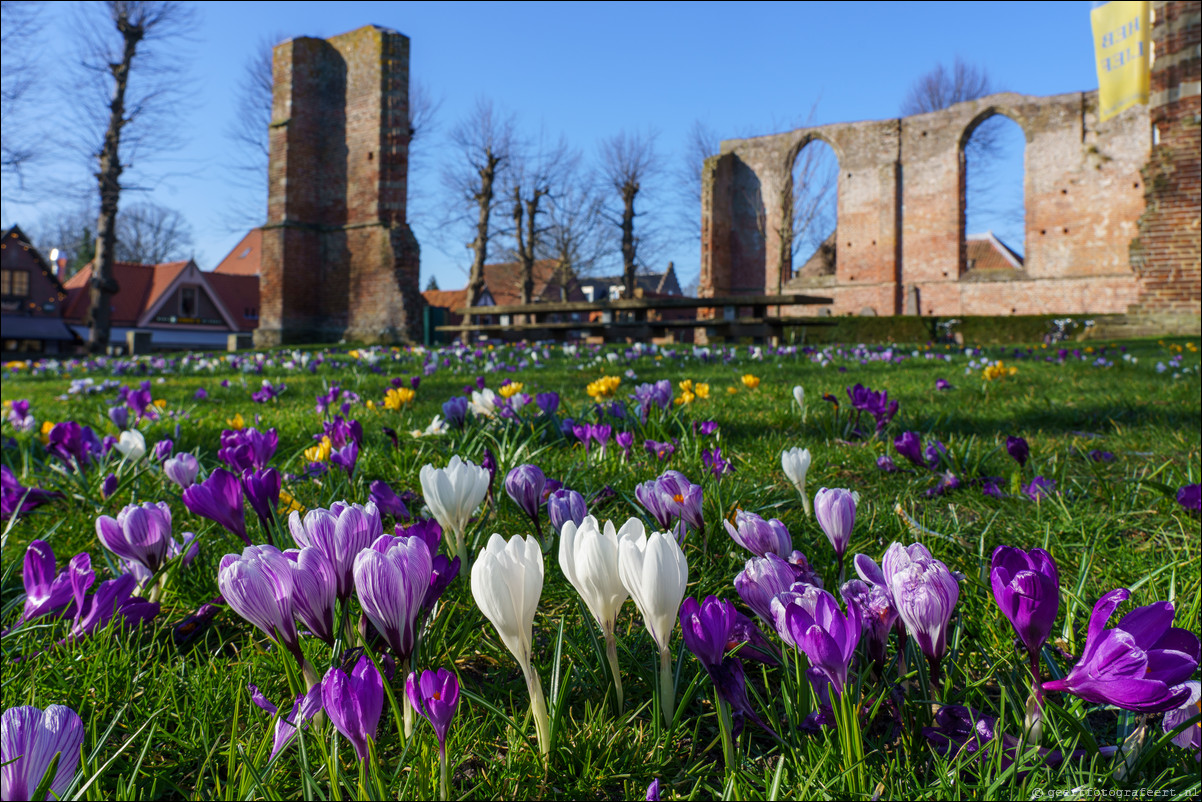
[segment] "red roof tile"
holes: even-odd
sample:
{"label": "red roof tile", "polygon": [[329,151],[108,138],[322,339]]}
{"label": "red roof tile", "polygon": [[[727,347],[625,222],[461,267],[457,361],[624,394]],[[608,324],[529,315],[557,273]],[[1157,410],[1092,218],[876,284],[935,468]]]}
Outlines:
{"label": "red roof tile", "polygon": [[262,230],[256,227],[248,233],[214,269],[213,273],[247,276],[256,276],[261,273]]}
{"label": "red roof tile", "polygon": [[240,331],[250,331],[257,328],[260,302],[259,277],[255,275],[241,275],[215,272],[203,274],[207,283],[238,326]]}
{"label": "red roof tile", "polygon": [[1016,253],[989,231],[983,234],[969,235],[966,239],[966,246],[967,268],[971,270],[1014,270],[1023,268],[1023,258]]}

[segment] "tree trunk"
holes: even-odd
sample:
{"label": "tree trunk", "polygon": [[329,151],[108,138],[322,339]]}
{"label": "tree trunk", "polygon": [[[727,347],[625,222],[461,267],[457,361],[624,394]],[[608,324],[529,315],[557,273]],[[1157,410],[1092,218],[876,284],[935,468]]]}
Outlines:
{"label": "tree trunk", "polygon": [[635,282],[635,267],[636,247],[634,239],[634,201],[639,189],[638,183],[628,180],[622,187],[622,194],[624,205],[621,227],[621,248],[624,270],[623,276],[625,297],[629,299],[634,298]]}
{"label": "tree trunk", "polygon": [[114,89],[110,107],[110,118],[99,160],[98,178],[100,201],[93,271],[90,283],[89,339],[88,348],[91,353],[103,353],[109,344],[111,329],[111,297],[120,289],[114,277],[116,234],[115,228],[120,194],[120,176],[123,169],[118,155],[122,129],[127,121],[124,115],[126,90],[132,61],[144,31],[141,26],[132,25],[123,17],[116,22],[124,42],[121,62],[109,65],[114,79]]}
{"label": "tree trunk", "polygon": [[[485,150],[485,162],[478,172],[481,180],[479,189],[474,198],[478,204],[479,212],[476,237],[472,244],[473,254],[473,262],[469,278],[467,297],[467,305],[472,306],[477,304],[484,287],[483,271],[487,255],[487,251],[491,205],[494,193],[493,186],[500,158],[489,148]],[[464,315],[464,324],[470,324],[472,315]],[[470,340],[470,332],[464,332],[463,338],[465,342]]]}

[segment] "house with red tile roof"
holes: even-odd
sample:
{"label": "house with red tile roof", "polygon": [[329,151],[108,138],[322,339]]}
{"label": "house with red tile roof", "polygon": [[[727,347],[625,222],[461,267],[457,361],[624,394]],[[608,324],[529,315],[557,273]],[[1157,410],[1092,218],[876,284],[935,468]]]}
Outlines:
{"label": "house with red tile roof", "polygon": [[258,227],[248,232],[244,237],[214,269],[213,273],[230,275],[251,276],[256,276],[260,275],[262,232]]}
{"label": "house with red tile roof", "polygon": [[[259,276],[234,273],[208,273],[201,271],[193,260],[151,265],[121,262],[114,263],[114,276],[120,290],[112,297],[112,342],[121,343],[132,330],[151,334],[151,347],[155,349],[225,349],[229,334],[254,331],[258,324],[259,300]],[[90,263],[64,283],[67,297],[63,316],[74,331],[83,338],[87,338],[87,318],[90,304],[89,289],[93,269]]]}
{"label": "house with red tile roof", "polygon": [[0,331],[2,342],[3,359],[51,356],[73,352],[79,341],[63,320],[63,306],[68,294],[57,277],[58,265],[46,260],[30,242],[18,226],[14,225],[0,236]]}

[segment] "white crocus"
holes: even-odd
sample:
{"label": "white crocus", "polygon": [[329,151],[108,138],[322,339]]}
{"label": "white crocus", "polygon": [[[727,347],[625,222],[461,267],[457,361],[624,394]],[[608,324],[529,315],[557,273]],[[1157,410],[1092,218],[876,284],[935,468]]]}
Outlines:
{"label": "white crocus", "polygon": [[688,568],[685,556],[671,533],[657,532],[648,535],[641,531],[629,531],[619,541],[619,576],[643,617],[645,625],[660,651],[660,677],[661,707],[666,725],[670,727],[673,716],[675,690],[669,644],[688,582]]}
{"label": "white crocus", "polygon": [[135,463],[146,454],[146,446],[145,439],[142,433],[135,429],[123,431],[114,447],[128,460]]}
{"label": "white crocus", "polygon": [[605,640],[607,656],[614,680],[618,711],[622,710],[623,694],[616,648],[615,627],[618,614],[629,594],[619,575],[618,560],[620,539],[628,535],[635,537],[645,536],[643,524],[638,518],[631,518],[616,532],[612,521],[606,521],[601,528],[596,518],[590,515],[585,517],[579,527],[570,520],[563,524],[560,543],[559,564],[569,582],[579,593],[601,629]]}
{"label": "white crocus", "polygon": [[418,438],[425,436],[437,436],[445,434],[448,430],[448,427],[441,415],[435,415],[428,427],[424,431],[420,429],[415,429],[410,432],[411,436]]}
{"label": "white crocus", "polygon": [[507,543],[501,535],[494,533],[472,567],[471,576],[471,590],[477,605],[492,624],[505,645],[517,660],[527,683],[540,748],[543,756],[549,753],[549,720],[538,673],[531,663],[533,622],[543,586],[544,572],[541,545],[536,537],[513,536]]}
{"label": "white crocus", "polygon": [[496,394],[490,388],[486,388],[481,391],[473,390],[471,394],[470,407],[474,414],[492,418],[495,414],[496,400]]}
{"label": "white crocus", "polygon": [[464,565],[468,562],[466,539],[467,523],[484,499],[489,487],[489,470],[454,455],[445,469],[438,469],[429,463],[422,467],[419,476],[425,500],[434,517],[447,535],[449,547],[453,538],[455,550]]}
{"label": "white crocus", "polygon": [[795,447],[783,451],[781,457],[781,465],[786,476],[795,487],[801,496],[805,513],[808,517],[811,513],[811,503],[805,488],[807,471],[810,467],[812,458],[808,449]]}
{"label": "white crocus", "polygon": [[798,406],[800,411],[803,424],[805,421],[806,417],[805,394],[804,389],[801,385],[793,386],[792,392],[794,399]]}

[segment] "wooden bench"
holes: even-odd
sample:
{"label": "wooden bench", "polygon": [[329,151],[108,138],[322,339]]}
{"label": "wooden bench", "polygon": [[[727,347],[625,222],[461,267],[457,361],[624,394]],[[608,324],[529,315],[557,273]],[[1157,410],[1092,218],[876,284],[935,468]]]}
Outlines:
{"label": "wooden bench", "polygon": [[[833,299],[799,294],[743,295],[696,298],[677,297],[621,299],[592,302],[553,302],[491,306],[473,306],[454,311],[464,316],[464,324],[437,326],[436,331],[459,334],[479,334],[497,336],[504,339],[566,339],[584,336],[602,336],[607,340],[641,340],[672,335],[681,330],[695,330],[708,339],[749,337],[761,342],[780,337],[786,328],[833,325],[833,321],[768,314],[771,307],[831,304]],[[713,310],[710,316],[675,319],[657,319],[649,313],[667,310],[699,310]],[[509,316],[510,322],[486,323],[472,322],[472,318],[480,316]],[[550,316],[571,316],[585,319],[547,320]],[[599,320],[586,319],[599,312]],[[740,310],[749,310],[750,314],[740,314]]]}

